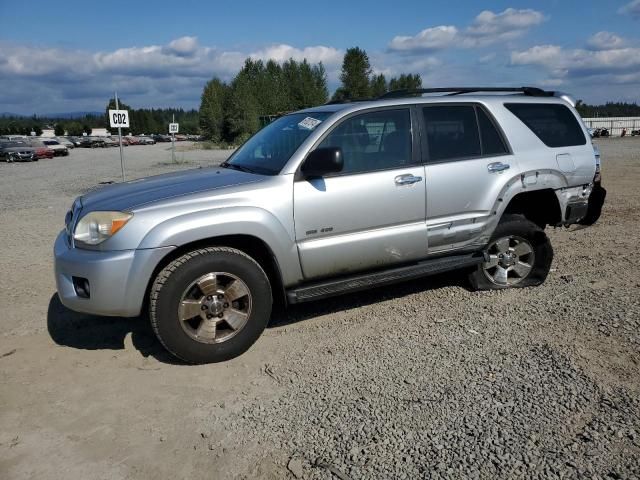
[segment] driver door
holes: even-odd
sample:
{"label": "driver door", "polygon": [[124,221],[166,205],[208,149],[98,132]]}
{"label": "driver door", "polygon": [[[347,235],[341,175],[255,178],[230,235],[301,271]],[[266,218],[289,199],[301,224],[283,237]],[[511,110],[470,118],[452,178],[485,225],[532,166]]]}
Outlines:
{"label": "driver door", "polygon": [[317,147],[341,147],[345,165],[342,172],[319,178],[297,180],[294,185],[294,211],[295,231],[301,265],[306,279],[319,278],[399,264],[426,257],[427,251],[424,166],[420,164],[418,139],[413,135],[411,108],[379,109],[349,116],[327,134]]}

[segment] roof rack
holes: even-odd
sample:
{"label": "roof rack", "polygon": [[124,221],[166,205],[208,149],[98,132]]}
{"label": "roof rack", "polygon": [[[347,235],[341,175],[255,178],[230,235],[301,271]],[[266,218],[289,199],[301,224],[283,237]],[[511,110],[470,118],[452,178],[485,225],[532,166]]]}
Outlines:
{"label": "roof rack", "polygon": [[381,95],[378,99],[386,99],[406,97],[432,93],[445,93],[449,96],[479,92],[521,93],[528,96],[543,97],[550,97],[554,96],[554,91],[546,91],[536,87],[442,87],[440,88],[410,89],[394,90]]}

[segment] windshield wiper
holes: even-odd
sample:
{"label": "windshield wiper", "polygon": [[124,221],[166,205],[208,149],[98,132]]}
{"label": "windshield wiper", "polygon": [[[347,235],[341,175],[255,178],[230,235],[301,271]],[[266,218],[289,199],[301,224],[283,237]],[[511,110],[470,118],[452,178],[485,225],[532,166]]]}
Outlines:
{"label": "windshield wiper", "polygon": [[248,167],[247,167],[240,165],[233,164],[228,162],[224,162],[219,166],[223,168],[228,168],[235,169],[239,171],[241,171],[249,173],[254,173],[256,172]]}

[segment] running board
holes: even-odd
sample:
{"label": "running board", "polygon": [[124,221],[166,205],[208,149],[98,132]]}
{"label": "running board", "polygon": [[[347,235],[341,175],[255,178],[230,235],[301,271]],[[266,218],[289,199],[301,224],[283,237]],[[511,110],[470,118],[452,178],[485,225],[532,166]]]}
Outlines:
{"label": "running board", "polygon": [[400,282],[411,279],[432,275],[462,268],[474,266],[483,262],[484,258],[482,254],[477,253],[470,255],[457,255],[427,260],[411,265],[389,269],[372,273],[360,274],[308,284],[287,291],[287,301],[292,304],[317,300],[349,292],[353,292]]}

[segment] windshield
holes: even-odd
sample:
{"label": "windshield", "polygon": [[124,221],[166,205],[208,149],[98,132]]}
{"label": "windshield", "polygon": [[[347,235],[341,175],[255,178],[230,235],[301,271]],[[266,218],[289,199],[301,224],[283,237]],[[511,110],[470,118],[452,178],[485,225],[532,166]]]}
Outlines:
{"label": "windshield", "polygon": [[291,156],[301,144],[332,112],[312,112],[310,113],[298,113],[284,116],[272,122],[259,131],[237,150],[228,161],[224,162],[222,166],[248,171],[254,173],[266,175],[277,175],[282,169]]}

